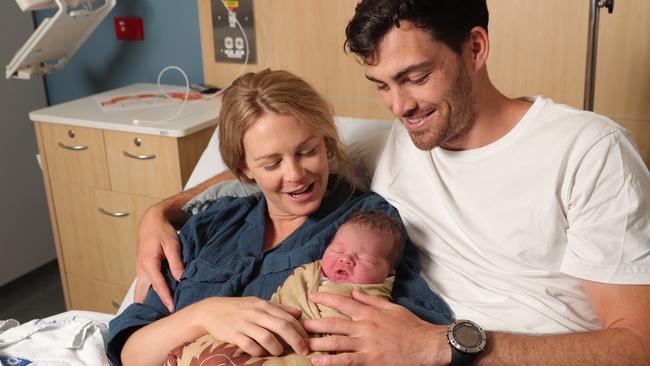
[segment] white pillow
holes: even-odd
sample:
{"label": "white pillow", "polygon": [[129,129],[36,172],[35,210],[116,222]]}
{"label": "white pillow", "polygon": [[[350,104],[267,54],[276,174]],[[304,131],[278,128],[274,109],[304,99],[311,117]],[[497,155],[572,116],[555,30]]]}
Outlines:
{"label": "white pillow", "polygon": [[[335,120],[339,134],[344,144],[349,145],[364,139],[379,132],[388,131],[392,125],[392,121],[364,119],[345,117],[335,117]],[[191,188],[228,169],[220,157],[219,145],[218,128],[212,136],[208,144],[186,184],[185,189]]]}

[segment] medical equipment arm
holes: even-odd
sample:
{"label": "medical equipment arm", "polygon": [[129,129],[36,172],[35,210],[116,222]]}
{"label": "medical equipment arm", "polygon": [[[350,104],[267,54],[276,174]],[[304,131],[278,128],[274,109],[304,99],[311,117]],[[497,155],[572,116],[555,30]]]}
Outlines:
{"label": "medical equipment arm", "polygon": [[102,6],[96,6],[94,0],[16,0],[22,11],[29,11],[58,6],[58,10],[53,17],[45,18],[36,30],[17,53],[6,68],[6,78],[29,79],[33,76],[43,75],[62,69],[66,63],[102,21],[116,4],[116,0],[101,0]]}

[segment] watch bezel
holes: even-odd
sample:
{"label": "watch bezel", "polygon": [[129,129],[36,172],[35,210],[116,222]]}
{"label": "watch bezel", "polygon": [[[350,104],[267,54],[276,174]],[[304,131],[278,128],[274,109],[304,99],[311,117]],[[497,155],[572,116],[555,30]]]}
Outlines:
{"label": "watch bezel", "polygon": [[[450,324],[447,331],[447,336],[449,344],[455,349],[461,352],[468,354],[478,354],[484,349],[487,342],[487,337],[485,331],[476,323],[470,320],[464,319],[458,319]],[[454,335],[454,331],[456,327],[460,326],[464,326],[469,325],[476,331],[481,338],[481,342],[477,346],[469,348],[459,343],[456,339]]]}

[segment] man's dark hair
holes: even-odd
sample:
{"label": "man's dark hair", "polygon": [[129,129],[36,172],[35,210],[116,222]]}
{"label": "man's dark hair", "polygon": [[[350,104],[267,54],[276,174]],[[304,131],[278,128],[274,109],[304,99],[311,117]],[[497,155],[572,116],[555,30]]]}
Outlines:
{"label": "man's dark hair", "polygon": [[462,46],[469,36],[471,29],[476,26],[483,27],[487,32],[489,18],[486,0],[362,0],[356,7],[354,16],[348,24],[346,30],[345,49],[359,56],[363,62],[368,63],[374,57],[378,43],[393,26],[400,27],[400,21],[407,21],[413,23],[416,27],[428,31],[434,40],[441,41],[457,54],[462,54]]}

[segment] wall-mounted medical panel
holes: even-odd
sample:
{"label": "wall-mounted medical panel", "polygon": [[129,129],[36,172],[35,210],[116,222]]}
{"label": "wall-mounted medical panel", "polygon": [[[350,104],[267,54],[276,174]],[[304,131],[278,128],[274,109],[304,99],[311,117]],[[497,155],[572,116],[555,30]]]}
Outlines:
{"label": "wall-mounted medical panel", "polygon": [[242,64],[249,63],[253,64],[257,63],[255,20],[252,0],[212,0],[212,16],[214,47],[214,58],[216,62]]}

